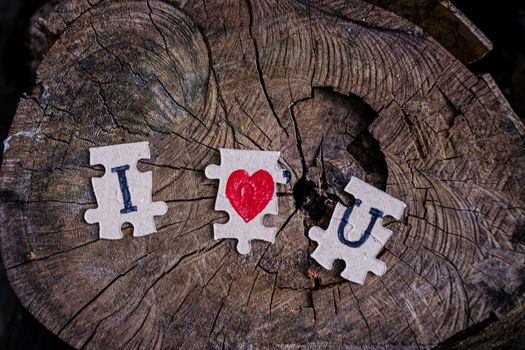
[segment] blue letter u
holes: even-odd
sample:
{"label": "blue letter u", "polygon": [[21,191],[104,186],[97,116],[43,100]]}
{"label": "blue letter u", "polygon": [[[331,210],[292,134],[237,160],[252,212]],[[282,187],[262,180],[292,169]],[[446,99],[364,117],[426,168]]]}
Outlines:
{"label": "blue letter u", "polygon": [[351,207],[346,209],[344,213],[338,228],[338,237],[340,242],[350,247],[355,248],[359,247],[365,243],[368,239],[374,226],[377,219],[383,217],[383,212],[380,210],[375,208],[371,208],[369,212],[371,219],[368,226],[363,234],[359,240],[355,241],[351,241],[347,239],[344,235],[344,230],[347,224],[352,212],[354,207],[358,207],[361,205],[362,201],[356,198],[354,203]]}

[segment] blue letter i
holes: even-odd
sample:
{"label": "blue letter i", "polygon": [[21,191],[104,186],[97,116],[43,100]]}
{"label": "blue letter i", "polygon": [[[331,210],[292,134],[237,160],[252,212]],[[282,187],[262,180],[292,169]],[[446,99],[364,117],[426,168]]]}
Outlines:
{"label": "blue letter i", "polygon": [[119,181],[121,191],[124,204],[124,208],[120,210],[120,214],[124,214],[132,212],[137,211],[137,207],[132,205],[131,197],[128,185],[127,183],[126,172],[131,167],[128,165],[116,167],[111,169],[113,173],[117,173]]}

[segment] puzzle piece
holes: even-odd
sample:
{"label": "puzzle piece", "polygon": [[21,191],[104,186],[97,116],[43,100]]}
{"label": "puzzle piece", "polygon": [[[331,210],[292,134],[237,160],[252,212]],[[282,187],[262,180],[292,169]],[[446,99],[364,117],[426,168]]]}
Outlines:
{"label": "puzzle piece", "polygon": [[149,143],[145,142],[132,143],[90,148],[90,165],[102,164],[106,171],[103,177],[92,178],[92,183],[98,205],[97,209],[88,209],[84,216],[87,223],[99,223],[99,235],[101,239],[120,239],[124,237],[121,231],[122,224],[128,222],[134,226],[133,237],[144,236],[156,232],[154,217],[166,214],[168,208],[165,202],[160,201],[152,202],[152,172],[139,172],[136,167],[138,160],[150,158]]}
{"label": "puzzle piece", "polygon": [[349,209],[338,203],[335,209],[328,228],[326,231],[316,226],[312,227],[309,231],[309,237],[319,245],[311,255],[322,267],[331,270],[334,260],[339,259],[344,260],[346,265],[340,276],[346,279],[363,285],[368,270],[381,277],[386,272],[386,264],[375,258],[391,236],[392,231],[382,226],[382,219],[386,216],[391,216],[399,220],[407,204],[399,200],[353,176],[344,190],[355,197],[354,205]]}
{"label": "puzzle piece", "polygon": [[268,214],[278,215],[278,202],[276,194],[276,183],[289,183],[291,174],[287,170],[279,169],[277,165],[281,152],[242,150],[220,149],[221,165],[210,165],[205,168],[205,176],[210,179],[220,179],[215,207],[219,211],[226,211],[231,219],[225,224],[213,224],[214,239],[234,238],[238,240],[237,247],[238,253],[247,254],[251,251],[250,240],[257,239],[274,243],[277,228],[265,227],[262,222],[264,216]]}

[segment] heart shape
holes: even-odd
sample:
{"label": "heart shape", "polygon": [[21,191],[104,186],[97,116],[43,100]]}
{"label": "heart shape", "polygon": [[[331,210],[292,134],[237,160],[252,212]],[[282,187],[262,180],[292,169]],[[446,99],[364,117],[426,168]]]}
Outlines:
{"label": "heart shape", "polygon": [[249,222],[259,214],[267,205],[273,197],[275,189],[274,181],[272,175],[268,172],[262,169],[257,171],[251,176],[244,170],[240,169],[231,173],[227,181],[226,188],[226,196],[229,200],[232,206],[245,222]]}

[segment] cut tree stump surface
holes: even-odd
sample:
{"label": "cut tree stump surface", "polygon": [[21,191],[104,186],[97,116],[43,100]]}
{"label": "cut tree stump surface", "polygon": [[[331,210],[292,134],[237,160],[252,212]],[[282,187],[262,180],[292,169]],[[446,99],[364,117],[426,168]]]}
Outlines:
{"label": "cut tree stump surface", "polygon": [[[525,129],[489,76],[476,76],[419,28],[387,11],[361,1],[198,2],[126,1],[78,1],[62,2],[42,25],[53,44],[38,70],[38,80],[32,95],[22,98],[6,146],[0,180],[1,252],[10,282],[25,307],[50,330],[77,348],[149,348],[318,347],[338,348],[370,346],[385,348],[428,348],[491,317],[508,315],[523,299],[525,288]],[[202,170],[209,164],[219,164],[219,147],[281,151],[281,167],[291,170],[292,184],[279,187],[279,214],[264,221],[279,228],[275,244],[254,241],[250,256],[238,255],[233,240],[213,241],[212,224],[228,221],[226,213],[213,211],[218,182],[206,179]],[[353,198],[343,190],[352,175],[359,177],[408,204],[401,222],[384,221],[394,233],[380,256],[389,269],[381,278],[369,274],[363,286],[340,279],[341,263],[327,272],[308,256],[316,246],[306,235],[314,224],[326,228],[336,202],[349,205]],[[89,147],[149,140],[152,157],[139,163],[139,171],[153,171],[154,200],[169,203],[168,215],[156,218],[158,232],[144,238],[132,238],[130,228],[124,228],[125,238],[117,241],[98,240],[98,226],[85,223],[84,211],[97,206],[90,179],[103,174],[102,168],[89,166]]]}

